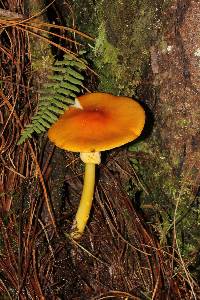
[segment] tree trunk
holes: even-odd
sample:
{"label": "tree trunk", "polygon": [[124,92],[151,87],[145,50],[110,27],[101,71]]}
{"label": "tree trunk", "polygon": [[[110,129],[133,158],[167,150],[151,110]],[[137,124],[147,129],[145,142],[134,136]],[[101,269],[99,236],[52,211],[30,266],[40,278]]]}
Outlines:
{"label": "tree trunk", "polygon": [[98,1],[81,1],[77,4],[77,21],[82,30],[92,34],[97,37],[92,60],[100,76],[99,90],[116,94],[121,94],[135,98],[143,104],[147,113],[147,120],[143,138],[130,145],[135,165],[140,170],[138,174],[146,186],[149,194],[143,192],[142,201],[142,206],[153,222],[157,222],[162,219],[160,232],[161,238],[165,240],[173,227],[172,221],[175,216],[177,223],[177,236],[184,252],[188,254],[197,246],[200,219],[198,201],[200,155],[199,151],[200,139],[199,130],[200,116],[199,112],[200,54],[199,14],[200,6],[199,1],[174,1],[169,2],[152,0],[132,1],[128,0]]}

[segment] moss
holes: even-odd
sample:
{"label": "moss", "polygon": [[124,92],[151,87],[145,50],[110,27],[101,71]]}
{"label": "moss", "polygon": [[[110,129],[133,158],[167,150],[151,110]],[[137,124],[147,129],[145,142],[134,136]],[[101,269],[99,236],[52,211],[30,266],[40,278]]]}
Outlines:
{"label": "moss", "polygon": [[137,152],[149,153],[151,150],[149,146],[148,142],[144,141],[137,141],[139,142],[134,142],[130,144],[129,149],[129,151],[139,153]]}
{"label": "moss", "polygon": [[141,197],[141,207],[144,211],[149,221],[155,228],[158,233],[162,245],[173,245],[173,238],[174,234],[173,229],[174,223],[174,216],[176,220],[176,235],[177,243],[183,256],[189,257],[194,250],[195,249],[199,248],[200,233],[200,216],[198,202],[198,197],[195,199],[191,188],[192,182],[184,176],[177,174],[177,167],[179,164],[179,160],[172,162],[166,152],[161,153],[160,149],[154,145],[152,146],[153,152],[148,149],[152,144],[147,141],[129,147],[129,150],[133,151],[137,160],[137,172],[142,179],[146,189],[148,191],[148,195],[144,192]]}
{"label": "moss", "polygon": [[159,25],[159,20],[157,17],[158,11],[162,10],[162,2],[142,0],[141,2],[128,0],[124,1],[116,0],[110,2],[105,0],[99,1],[95,4],[90,0],[78,2],[75,2],[77,19],[81,30],[91,34],[96,37],[96,45],[93,53],[90,57],[101,79],[98,89],[104,91],[131,96],[136,94],[136,90],[144,76],[147,72],[149,68],[149,48],[153,42],[157,37]]}
{"label": "moss", "polygon": [[[49,75],[50,69],[49,71],[49,66],[51,66],[53,62],[53,56],[51,47],[47,41],[45,41],[39,37],[37,37],[30,35],[30,45],[31,59],[31,63],[32,69],[35,74],[35,76],[36,86],[41,83],[42,83],[46,82],[47,78],[48,73]],[[27,0],[25,1],[25,5],[27,12],[31,15],[35,15],[42,10],[45,5],[45,1],[43,0],[37,0],[33,1]],[[38,20],[44,23],[47,19],[45,12],[44,14],[38,16],[37,19]],[[34,32],[39,35],[42,33],[36,29],[35,28]],[[48,39],[48,30],[45,35],[43,32],[43,36],[47,37]]]}
{"label": "moss", "polygon": [[187,119],[182,118],[178,120],[177,119],[176,124],[182,128],[188,127],[191,123],[191,120],[187,120]]}
{"label": "moss", "polygon": [[[143,1],[139,3],[136,1],[122,1],[116,0],[111,2],[105,1],[101,1],[97,6],[97,13],[99,21],[98,36],[97,35],[98,51],[94,59],[96,65],[99,71],[101,78],[100,90],[101,90],[118,92],[118,94],[124,94],[128,96],[135,95],[138,86],[149,68],[149,48],[152,42],[155,38],[157,34],[157,28],[155,31],[155,22],[159,23],[156,16],[157,10],[155,2]],[[109,57],[109,50],[112,46],[112,52],[116,54]],[[99,48],[99,39],[101,43]]]}
{"label": "moss", "polygon": [[74,0],[69,1],[72,3],[73,3],[74,11],[76,18],[76,24],[78,24],[78,29],[94,37],[97,35],[98,23],[97,13],[96,6],[94,3],[94,0],[78,0],[80,1]]}
{"label": "moss", "polygon": [[112,93],[117,94],[118,92],[117,80],[120,80],[121,76],[121,75],[124,71],[122,66],[120,65],[119,61],[120,53],[119,49],[115,47],[110,43],[108,42],[106,33],[105,24],[103,21],[99,27],[99,34],[96,40],[94,55],[95,55],[95,61],[96,67],[101,74],[102,72],[101,78],[101,82],[99,88],[99,90],[103,90],[104,92],[108,92]]}
{"label": "moss", "polygon": [[34,72],[40,72],[40,73],[45,71],[46,72],[48,71],[50,66],[52,66],[54,59],[51,52],[50,47],[49,45],[41,43],[38,43],[35,38],[31,39],[31,44],[39,44],[39,47],[32,46],[32,68]]}

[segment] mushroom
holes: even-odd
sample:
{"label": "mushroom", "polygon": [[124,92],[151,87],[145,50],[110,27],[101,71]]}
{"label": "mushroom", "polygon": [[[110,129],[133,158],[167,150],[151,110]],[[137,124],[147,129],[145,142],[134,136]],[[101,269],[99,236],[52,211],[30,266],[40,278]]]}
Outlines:
{"label": "mushroom", "polygon": [[140,135],[145,123],[145,112],[139,103],[127,97],[115,96],[105,93],[89,93],[77,98],[74,105],[69,107],[61,117],[52,126],[48,132],[48,137],[56,146],[69,151],[80,152],[80,158],[85,164],[85,172],[83,189],[81,198],[71,234],[71,238],[78,239],[83,234],[91,209],[94,191],[95,181],[95,164],[100,164],[100,151],[109,150],[132,141]]}

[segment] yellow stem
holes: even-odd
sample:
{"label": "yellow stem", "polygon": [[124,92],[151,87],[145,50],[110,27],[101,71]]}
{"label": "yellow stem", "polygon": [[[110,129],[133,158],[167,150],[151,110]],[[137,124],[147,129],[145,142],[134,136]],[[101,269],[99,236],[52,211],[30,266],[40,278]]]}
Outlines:
{"label": "yellow stem", "polygon": [[76,239],[80,237],[84,231],[86,225],[88,220],[92,204],[93,196],[94,192],[95,178],[95,164],[93,163],[86,163],[85,166],[85,172],[83,189],[81,198],[77,213],[76,214],[75,220],[73,228],[71,235],[72,238]]}

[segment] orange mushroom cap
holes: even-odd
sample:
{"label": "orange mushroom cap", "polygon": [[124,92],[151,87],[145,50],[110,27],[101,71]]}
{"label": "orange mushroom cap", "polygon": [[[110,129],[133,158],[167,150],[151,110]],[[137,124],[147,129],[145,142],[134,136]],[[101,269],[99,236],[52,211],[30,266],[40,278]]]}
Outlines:
{"label": "orange mushroom cap", "polygon": [[78,97],[78,100],[82,108],[78,108],[73,106],[69,107],[56,123],[52,125],[48,132],[49,139],[57,146],[63,149],[76,152],[95,152],[107,150],[123,145],[137,138],[140,134],[144,126],[145,120],[145,113],[140,104],[130,98],[118,96],[114,96],[110,94],[102,93],[91,93]]}

